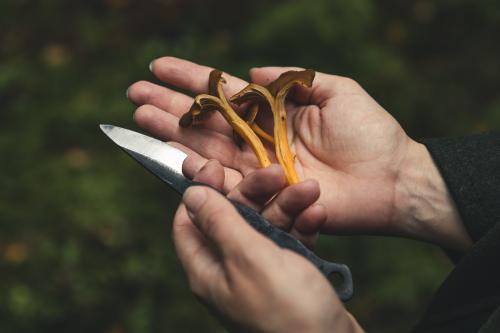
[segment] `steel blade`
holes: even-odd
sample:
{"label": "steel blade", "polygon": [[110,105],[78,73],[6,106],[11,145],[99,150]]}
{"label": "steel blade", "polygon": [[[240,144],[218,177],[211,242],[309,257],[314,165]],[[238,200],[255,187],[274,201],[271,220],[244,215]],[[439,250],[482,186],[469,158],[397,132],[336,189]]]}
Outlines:
{"label": "steel blade", "polygon": [[187,155],[182,151],[166,143],[146,135],[123,128],[111,125],[106,125],[102,124],[99,128],[116,144],[143,166],[163,181],[170,185],[173,189],[182,194],[192,183],[182,173],[182,164]]}

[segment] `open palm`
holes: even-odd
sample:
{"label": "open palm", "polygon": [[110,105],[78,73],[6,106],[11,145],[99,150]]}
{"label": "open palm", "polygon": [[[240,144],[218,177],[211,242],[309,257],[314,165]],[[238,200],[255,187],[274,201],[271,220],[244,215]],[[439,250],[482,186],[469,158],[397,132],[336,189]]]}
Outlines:
{"label": "open palm", "polygon": [[[342,77],[317,73],[312,88],[297,88],[291,94],[287,108],[289,139],[296,154],[295,164],[299,177],[303,180],[311,178],[319,181],[321,189],[320,202],[327,208],[328,220],[324,227],[325,232],[348,233],[365,232],[390,234],[401,233],[395,222],[395,189],[399,167],[406,157],[409,146],[413,143],[394,119],[380,106],[354,81]],[[231,128],[218,113],[205,122],[203,126],[185,129],[178,126],[179,117],[188,110],[193,100],[187,95],[141,80],[128,89],[128,96],[138,107],[134,117],[138,125],[159,138],[174,142],[190,156],[184,166],[186,174],[194,174],[209,159],[218,159],[226,169],[224,188],[228,192],[246,175],[258,167],[256,158],[248,147],[240,149],[234,142]],[[210,68],[176,58],[166,57],[153,61],[152,70],[159,79],[171,85],[197,94],[206,92]],[[253,69],[250,74],[253,82],[264,85],[275,79],[282,73],[293,68],[267,67]],[[227,83],[224,88],[226,95],[231,96],[246,86],[247,82],[225,74]],[[272,120],[266,112],[261,112],[258,120],[262,128],[269,130],[272,126]]]}

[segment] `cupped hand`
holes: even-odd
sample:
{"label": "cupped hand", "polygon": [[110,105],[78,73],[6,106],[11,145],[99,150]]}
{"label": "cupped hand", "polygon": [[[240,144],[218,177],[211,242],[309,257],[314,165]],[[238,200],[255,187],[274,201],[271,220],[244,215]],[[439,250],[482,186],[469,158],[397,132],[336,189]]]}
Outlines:
{"label": "cupped hand", "polygon": [[[286,107],[292,148],[296,154],[295,166],[301,179],[315,179],[320,182],[321,194],[319,202],[327,208],[328,218],[323,231],[341,233],[398,233],[397,214],[395,207],[395,188],[399,169],[412,142],[396,121],[355,82],[347,78],[317,73],[311,89],[297,88],[290,95],[291,102]],[[179,117],[188,110],[193,101],[190,96],[141,80],[128,89],[128,96],[138,107],[135,113],[135,120],[140,127],[163,139],[180,143],[191,158],[184,171],[193,175],[209,159],[217,159],[225,168],[224,191],[229,192],[245,176],[259,167],[255,157],[248,147],[241,149],[234,143],[230,127],[218,113],[198,128],[182,128],[178,126]],[[206,92],[211,68],[175,58],[166,57],[155,60],[151,67],[154,74],[161,80],[173,86],[197,94]],[[293,68],[269,67],[252,69],[250,73],[252,81],[259,84],[266,84],[275,79],[282,73]],[[245,81],[224,73],[227,83],[224,87],[226,95],[230,97],[247,85]],[[258,120],[264,129],[270,129],[272,120],[262,112]]]}
{"label": "cupped hand", "polygon": [[185,193],[181,204],[174,218],[173,234],[176,250],[188,278],[192,291],[221,318],[223,323],[233,331],[243,332],[361,332],[362,330],[351,315],[345,310],[328,281],[312,264],[293,252],[280,248],[247,225],[234,208],[222,195],[209,188],[197,186],[189,188]]}

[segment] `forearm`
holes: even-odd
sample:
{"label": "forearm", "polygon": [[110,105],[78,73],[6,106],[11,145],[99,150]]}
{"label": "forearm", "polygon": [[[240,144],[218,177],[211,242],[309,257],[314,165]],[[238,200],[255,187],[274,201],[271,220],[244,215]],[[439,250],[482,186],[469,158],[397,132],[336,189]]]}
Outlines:
{"label": "forearm", "polygon": [[402,223],[397,223],[398,232],[409,237],[433,243],[448,249],[464,252],[473,244],[461,219],[454,202],[439,171],[426,147],[422,144],[410,140],[408,147],[408,152],[400,170],[396,184],[395,195],[396,219]]}

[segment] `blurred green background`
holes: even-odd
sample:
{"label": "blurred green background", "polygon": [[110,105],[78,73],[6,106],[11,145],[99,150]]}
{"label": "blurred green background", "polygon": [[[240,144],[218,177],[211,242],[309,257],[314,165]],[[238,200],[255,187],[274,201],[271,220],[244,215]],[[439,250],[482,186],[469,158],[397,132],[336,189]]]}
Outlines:
{"label": "blurred green background", "polygon": [[[124,97],[127,86],[140,79],[155,80],[147,67],[152,59],[168,54],[217,67],[246,78],[249,67],[268,65],[295,65],[352,77],[400,121],[414,138],[465,134],[500,127],[500,42],[500,1],[301,0],[287,1],[182,0],[30,1],[0,0],[0,332],[223,332],[219,325],[191,295],[172,247],[169,225],[179,198],[115,147],[99,132],[98,123],[111,123],[135,129],[132,119],[134,108]],[[452,266],[447,258],[435,247],[410,241],[376,237],[323,237],[318,250],[323,257],[349,264],[355,277],[356,296],[347,306],[369,332],[408,332]]]}

